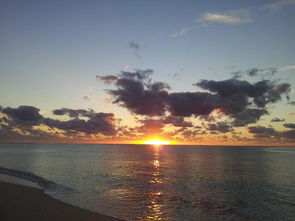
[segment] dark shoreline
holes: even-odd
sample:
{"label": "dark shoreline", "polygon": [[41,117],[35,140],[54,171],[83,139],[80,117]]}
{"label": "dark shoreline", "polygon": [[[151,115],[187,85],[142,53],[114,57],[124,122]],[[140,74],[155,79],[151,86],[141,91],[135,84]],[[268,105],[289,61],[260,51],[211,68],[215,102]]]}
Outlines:
{"label": "dark shoreline", "polygon": [[69,205],[58,200],[52,198],[44,193],[41,189],[13,184],[0,181],[0,220],[3,221],[67,221],[121,221],[119,219],[104,215],[92,212],[73,206]]}

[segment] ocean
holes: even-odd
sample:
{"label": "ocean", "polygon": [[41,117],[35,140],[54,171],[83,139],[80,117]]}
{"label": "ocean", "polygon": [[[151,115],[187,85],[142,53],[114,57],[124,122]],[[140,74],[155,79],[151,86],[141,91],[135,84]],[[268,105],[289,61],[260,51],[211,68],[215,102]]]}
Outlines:
{"label": "ocean", "polygon": [[295,220],[295,148],[289,147],[187,146],[117,145],[91,144],[0,144],[0,173],[15,176],[36,183],[45,190],[46,194],[70,204],[96,212],[128,220],[178,220],[182,221],[197,220]]}

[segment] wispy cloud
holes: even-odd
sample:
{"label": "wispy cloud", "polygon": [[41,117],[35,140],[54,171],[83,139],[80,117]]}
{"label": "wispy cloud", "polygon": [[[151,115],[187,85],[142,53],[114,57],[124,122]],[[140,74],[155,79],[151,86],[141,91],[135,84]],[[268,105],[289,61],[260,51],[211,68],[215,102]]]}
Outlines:
{"label": "wispy cloud", "polygon": [[271,12],[275,12],[281,9],[290,5],[295,4],[295,0],[281,0],[274,2],[270,4],[265,5],[265,8],[269,10]]}
{"label": "wispy cloud", "polygon": [[204,24],[213,23],[219,23],[235,25],[239,24],[248,23],[254,21],[249,18],[249,11],[245,9],[241,9],[239,10],[233,10],[226,12],[206,12],[202,14],[201,15],[197,20],[197,22],[200,22]]}
{"label": "wispy cloud", "polygon": [[187,28],[183,28],[179,31],[172,34],[171,33],[171,37],[176,38],[174,37],[179,37],[184,35],[192,29],[194,27],[185,27]]}
{"label": "wispy cloud", "polygon": [[174,38],[183,36],[193,29],[201,27],[205,27],[210,23],[219,23],[233,25],[237,25],[245,23],[253,22],[252,18],[251,20],[250,18],[250,14],[248,10],[246,9],[241,9],[237,10],[233,10],[225,12],[207,12],[203,13],[194,21],[193,25],[180,29],[179,31],[172,34],[170,36]]}
{"label": "wispy cloud", "polygon": [[279,71],[286,71],[295,70],[295,65],[288,65],[290,66],[286,66],[279,68]]}

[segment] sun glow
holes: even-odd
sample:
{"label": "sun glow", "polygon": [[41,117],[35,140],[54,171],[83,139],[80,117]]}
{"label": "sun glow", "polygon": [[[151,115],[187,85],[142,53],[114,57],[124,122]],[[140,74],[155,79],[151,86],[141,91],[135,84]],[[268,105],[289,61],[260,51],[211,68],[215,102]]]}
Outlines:
{"label": "sun glow", "polygon": [[157,139],[153,139],[153,140],[144,141],[144,144],[157,145],[157,146],[160,145],[169,145],[170,143],[170,141],[165,141]]}

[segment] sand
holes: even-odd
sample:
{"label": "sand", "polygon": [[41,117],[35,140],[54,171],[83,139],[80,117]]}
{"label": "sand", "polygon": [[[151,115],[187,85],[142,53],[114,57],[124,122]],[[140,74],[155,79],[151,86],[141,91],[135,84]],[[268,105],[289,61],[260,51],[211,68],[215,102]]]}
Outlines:
{"label": "sand", "polygon": [[0,220],[3,221],[95,221],[99,220],[104,221],[118,221],[119,219],[114,218],[85,210],[83,209],[66,204],[58,200],[54,199],[47,195],[43,193],[43,190],[31,187],[23,186],[4,182],[0,182]]}

